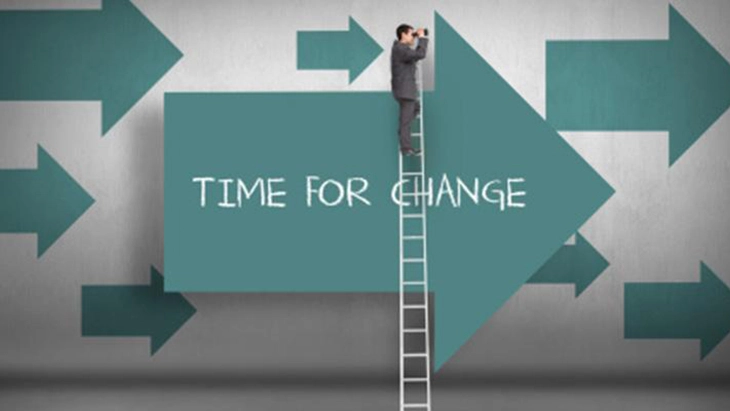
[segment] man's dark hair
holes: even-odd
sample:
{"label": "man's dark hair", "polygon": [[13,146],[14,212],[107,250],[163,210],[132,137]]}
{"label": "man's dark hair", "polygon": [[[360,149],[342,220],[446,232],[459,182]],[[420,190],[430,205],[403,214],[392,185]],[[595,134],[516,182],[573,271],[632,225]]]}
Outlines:
{"label": "man's dark hair", "polygon": [[406,33],[410,30],[413,30],[413,27],[407,24],[402,24],[397,27],[396,32],[396,36],[398,40],[402,40],[401,39],[402,34]]}

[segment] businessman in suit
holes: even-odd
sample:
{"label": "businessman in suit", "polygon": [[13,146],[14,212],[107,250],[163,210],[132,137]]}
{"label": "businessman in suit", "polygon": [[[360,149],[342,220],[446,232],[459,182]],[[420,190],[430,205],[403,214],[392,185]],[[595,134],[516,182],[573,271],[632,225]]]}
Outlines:
{"label": "businessman in suit", "polygon": [[[411,123],[420,111],[420,103],[418,99],[418,91],[415,78],[416,72],[416,62],[425,58],[428,42],[424,28],[416,29],[406,24],[401,24],[396,30],[397,40],[394,41],[391,52],[391,80],[392,92],[399,105],[400,110],[398,130],[401,154],[406,155],[421,155],[420,149],[414,149],[411,144],[411,138],[410,131]],[[418,37],[418,44],[414,51],[412,47]]]}

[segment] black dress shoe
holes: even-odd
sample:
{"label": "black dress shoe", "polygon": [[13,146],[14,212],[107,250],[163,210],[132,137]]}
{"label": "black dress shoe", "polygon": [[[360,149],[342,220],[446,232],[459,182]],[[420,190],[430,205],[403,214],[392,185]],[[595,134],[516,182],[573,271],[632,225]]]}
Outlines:
{"label": "black dress shoe", "polygon": [[403,152],[403,155],[408,156],[417,156],[421,155],[421,150],[419,149],[408,149]]}

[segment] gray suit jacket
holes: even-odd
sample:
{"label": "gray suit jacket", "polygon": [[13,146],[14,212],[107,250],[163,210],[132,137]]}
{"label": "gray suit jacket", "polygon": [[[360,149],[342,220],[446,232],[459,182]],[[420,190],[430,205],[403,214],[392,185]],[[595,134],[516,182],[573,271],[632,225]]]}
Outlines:
{"label": "gray suit jacket", "polygon": [[393,44],[391,52],[391,81],[392,93],[396,99],[418,99],[418,93],[415,76],[416,74],[416,62],[425,58],[428,42],[428,38],[419,38],[417,46],[415,50],[404,44],[396,40]]}

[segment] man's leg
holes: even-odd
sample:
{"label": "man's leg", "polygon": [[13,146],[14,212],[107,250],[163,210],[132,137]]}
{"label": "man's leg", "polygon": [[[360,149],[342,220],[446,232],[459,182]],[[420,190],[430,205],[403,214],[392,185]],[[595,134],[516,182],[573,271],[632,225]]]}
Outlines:
{"label": "man's leg", "polygon": [[400,151],[404,153],[409,150],[412,149],[411,142],[410,128],[412,120],[415,118],[417,101],[408,99],[399,99],[400,112],[399,127]]}

